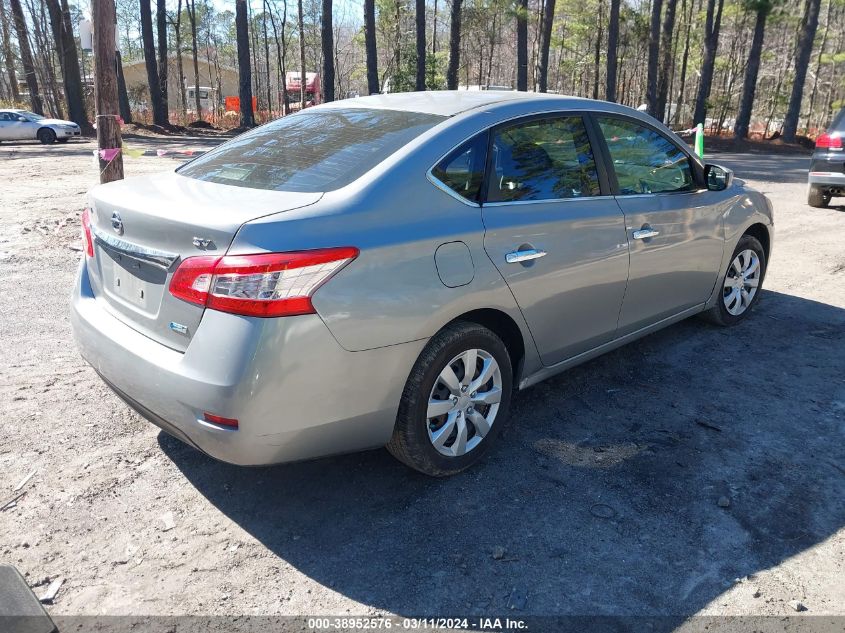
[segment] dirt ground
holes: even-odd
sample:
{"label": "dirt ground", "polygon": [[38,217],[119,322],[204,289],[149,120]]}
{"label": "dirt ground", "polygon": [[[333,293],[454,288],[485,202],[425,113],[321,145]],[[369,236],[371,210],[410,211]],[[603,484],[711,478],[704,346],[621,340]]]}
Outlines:
{"label": "dirt ground", "polygon": [[[79,256],[79,216],[86,190],[98,180],[89,141],[60,146],[0,145],[4,176],[0,190],[0,506],[16,496],[16,485],[34,470],[16,503],[0,512],[0,563],[17,565],[39,596],[56,577],[65,579],[49,611],[54,615],[367,615],[669,615],[845,615],[845,206],[820,211],[805,205],[807,155],[712,155],[771,197],[776,213],[775,246],[764,293],[753,317],[731,331],[688,320],[520,393],[499,447],[480,466],[457,478],[433,481],[404,468],[383,450],[273,468],[244,469],[221,464],[164,435],[128,409],[81,359],[73,344],[68,315],[68,298]],[[202,149],[215,141],[201,139],[133,139],[128,145],[149,150]],[[179,160],[147,154],[124,162],[129,176],[175,168]]]}

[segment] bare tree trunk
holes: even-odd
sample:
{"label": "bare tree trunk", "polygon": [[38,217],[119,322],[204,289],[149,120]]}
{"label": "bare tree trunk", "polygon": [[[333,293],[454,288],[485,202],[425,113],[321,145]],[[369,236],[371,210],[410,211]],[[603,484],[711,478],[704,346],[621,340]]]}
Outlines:
{"label": "bare tree trunk", "polygon": [[376,43],[375,14],[375,0],[364,0],[364,15],[366,59],[368,94],[376,94],[380,91],[378,75],[378,59]]}
{"label": "bare tree trunk", "polygon": [[815,71],[813,75],[813,83],[810,98],[805,127],[808,131],[811,127],[811,123],[814,112],[814,107],[817,94],[818,81],[821,70],[822,60],[828,39],[831,17],[831,12],[833,4],[833,0],[828,0],[828,6],[826,14],[825,27],[820,45],[816,63]]}
{"label": "bare tree trunk", "polygon": [[247,9],[246,0],[236,0],[236,30],[239,79],[239,95],[241,119],[240,123],[241,127],[255,127],[255,120],[252,102],[252,84]]}
{"label": "bare tree trunk", "polygon": [[602,29],[602,22],[603,18],[602,13],[603,1],[599,0],[598,5],[597,33],[596,36],[594,50],[594,77],[592,97],[596,101],[599,95],[601,51],[601,43],[603,38]]}
{"label": "bare tree trunk", "polygon": [[431,89],[435,89],[436,66],[437,66],[436,60],[437,44],[437,18],[438,0],[434,0],[433,4],[432,27],[432,60],[430,72],[430,77],[429,81]]}
{"label": "bare tree trunk", "polygon": [[708,0],[704,31],[704,56],[693,118],[693,124],[705,122],[707,110],[707,101],[710,95],[714,71],[724,0]]}
{"label": "bare tree trunk", "polygon": [[673,59],[672,50],[672,46],[675,24],[675,17],[677,4],[677,0],[667,0],[666,9],[664,19],[661,46],[661,58],[659,72],[658,95],[657,93],[656,115],[659,120],[664,121],[666,113],[665,111],[670,87],[670,75]]}
{"label": "bare tree trunk", "polygon": [[167,112],[163,105],[153,39],[152,21],[150,0],[140,0],[141,31],[144,50],[144,56],[148,80],[149,95],[153,113],[153,120],[156,125],[167,126],[168,122]]}
{"label": "bare tree trunk", "polygon": [[0,0],[0,26],[2,29],[2,43],[4,59],[4,63],[10,86],[10,93],[13,101],[16,102],[20,101],[20,97],[14,65],[14,59],[11,46],[8,17],[6,13],[4,0]]}
{"label": "bare tree trunk", "polygon": [[120,150],[122,146],[120,127],[116,117],[118,109],[118,93],[115,69],[116,65],[115,48],[115,26],[116,19],[114,0],[92,0],[92,17],[95,26],[93,36],[95,84],[95,104],[97,120],[97,132],[98,148],[105,151],[99,155],[100,182],[105,183],[124,178],[122,152],[118,151],[110,161],[103,155],[111,150]]}
{"label": "bare tree trunk", "polygon": [[555,8],[555,0],[545,0],[543,11],[538,70],[538,88],[539,92],[547,92],[548,84],[548,68],[550,47]]}
{"label": "bare tree trunk", "polygon": [[450,32],[449,49],[449,58],[447,70],[447,87],[450,91],[458,88],[458,72],[460,64],[461,23],[462,0],[452,0]]}
{"label": "bare tree trunk", "polygon": [[118,91],[118,103],[120,115],[126,124],[133,122],[131,111],[125,80],[122,67],[122,60],[120,52],[116,50],[115,55],[115,61]]}
{"label": "bare tree trunk", "polygon": [[658,107],[658,66],[660,43],[660,22],[663,0],[652,0],[650,27],[649,33],[647,71],[646,98],[647,112],[655,118],[659,118]]}
{"label": "bare tree trunk", "polygon": [[270,118],[272,118],[273,109],[272,108],[272,91],[270,77],[270,53],[267,26],[267,17],[269,10],[269,4],[267,0],[263,0],[262,24],[264,40],[265,66],[265,71],[267,78],[266,89],[268,110]]}
{"label": "bare tree trunk", "polygon": [[27,26],[20,0],[9,0],[12,15],[18,39],[18,44],[21,60],[23,66],[29,92],[30,102],[32,111],[37,114],[43,115],[43,107],[36,74],[29,42]]}
{"label": "bare tree trunk", "polygon": [[158,52],[158,69],[159,83],[162,105],[169,118],[168,79],[168,60],[167,27],[166,0],[157,0],[157,30]]}
{"label": "bare tree trunk", "polygon": [[517,91],[527,91],[528,87],[528,67],[527,34],[528,0],[517,0],[516,30],[517,48],[516,54],[517,62]]}
{"label": "bare tree trunk", "polygon": [[817,29],[820,9],[820,0],[807,0],[800,36],[797,44],[795,58],[795,76],[786,116],[784,120],[783,133],[784,142],[795,142],[807,70],[810,62],[810,58]]}
{"label": "bare tree trunk", "polygon": [[277,30],[275,19],[271,10],[270,14],[271,20],[277,52],[278,79],[281,87],[282,116],[289,114],[288,101],[288,97],[286,77],[286,44],[285,35],[287,12],[287,3],[283,1],[283,15],[281,21],[281,39]]}
{"label": "bare tree trunk", "polygon": [[692,24],[692,18],[695,8],[695,4],[694,0],[684,0],[684,4],[689,4],[689,10],[687,13],[684,6],[684,13],[686,21],[686,29],[684,49],[682,57],[681,71],[680,75],[676,102],[675,107],[674,125],[678,125],[680,121],[681,111],[684,104],[684,96],[688,65]]}
{"label": "bare tree trunk", "polygon": [[79,124],[82,129],[89,130],[90,126],[84,104],[81,76],[76,47],[72,31],[67,32],[65,28],[65,22],[59,0],[46,0],[47,7],[58,52],[63,79],[64,91],[70,119]]}
{"label": "bare tree trunk", "polygon": [[306,82],[307,78],[306,71],[305,42],[304,20],[303,5],[303,0],[298,0],[298,18],[299,36],[301,84],[300,85],[300,108],[304,110],[306,103]]}
{"label": "bare tree trunk", "polygon": [[415,20],[416,50],[416,72],[415,89],[418,91],[424,91],[426,87],[426,29],[425,0],[416,0]]}
{"label": "bare tree trunk", "polygon": [[766,4],[761,6],[756,12],[755,25],[751,48],[749,52],[739,108],[734,131],[736,138],[743,139],[748,137],[750,123],[755,96],[756,86],[765,31],[766,20],[770,10],[770,6]]}
{"label": "bare tree trunk", "polygon": [[334,101],[335,77],[334,52],[334,38],[332,15],[333,6],[332,0],[322,0],[321,39],[321,47],[323,59],[323,75],[322,79],[323,97],[323,102],[329,102]]}
{"label": "bare tree trunk", "polygon": [[610,0],[610,13],[608,26],[606,80],[606,100],[613,102],[617,101],[617,87],[618,47],[619,34],[620,0]]}
{"label": "bare tree trunk", "polygon": [[[190,23],[192,36],[192,53],[195,83],[194,87],[195,103],[195,113],[198,120],[203,120],[202,107],[200,97],[200,81],[198,61],[197,22],[196,17],[195,0],[186,0],[186,6]],[[240,63],[240,55],[239,57],[239,65]]]}
{"label": "bare tree trunk", "polygon": [[181,41],[181,28],[182,0],[178,0],[177,7],[176,20],[172,23],[174,30],[177,64],[177,71],[179,87],[179,104],[181,117],[183,121],[187,119],[187,108],[184,70]]}

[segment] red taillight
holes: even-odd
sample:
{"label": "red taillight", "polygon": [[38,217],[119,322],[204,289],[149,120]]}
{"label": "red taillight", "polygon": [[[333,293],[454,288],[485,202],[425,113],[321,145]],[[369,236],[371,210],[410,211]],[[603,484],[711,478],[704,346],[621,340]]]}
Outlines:
{"label": "red taillight", "polygon": [[835,132],[832,134],[824,133],[817,138],[816,143],[816,149],[843,149],[843,144],[842,139],[839,133]]}
{"label": "red taillight", "polygon": [[91,232],[90,209],[86,208],[83,212],[81,217],[82,235],[85,252],[88,257],[94,257],[94,249],[93,240]]}
{"label": "red taillight", "polygon": [[305,251],[212,257],[205,256],[186,258],[179,266],[171,279],[170,292],[179,299],[220,311],[249,316],[266,317],[290,316],[315,313],[311,298],[316,290],[341,268],[357,257],[360,251],[352,246]]}

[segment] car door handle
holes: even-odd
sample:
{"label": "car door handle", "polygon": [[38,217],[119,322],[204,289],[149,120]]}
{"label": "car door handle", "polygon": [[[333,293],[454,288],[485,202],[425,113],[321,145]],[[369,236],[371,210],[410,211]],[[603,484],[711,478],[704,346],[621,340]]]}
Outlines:
{"label": "car door handle", "polygon": [[645,229],[635,230],[632,235],[634,239],[646,239],[658,236],[660,232],[649,228],[643,228]]}
{"label": "car door handle", "polygon": [[529,249],[525,250],[515,251],[506,254],[506,263],[518,263],[537,259],[548,255],[545,251],[537,249]]}

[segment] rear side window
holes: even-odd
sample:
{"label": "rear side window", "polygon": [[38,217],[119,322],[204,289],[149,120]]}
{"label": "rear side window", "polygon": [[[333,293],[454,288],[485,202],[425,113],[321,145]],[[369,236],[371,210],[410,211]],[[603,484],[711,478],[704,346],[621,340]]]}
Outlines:
{"label": "rear side window", "polygon": [[470,201],[478,202],[480,198],[480,192],[483,181],[487,146],[487,134],[481,134],[457,148],[432,169],[432,175],[444,185],[460,196]]}
{"label": "rear side window", "polygon": [[257,189],[304,192],[322,192],[335,190],[351,183],[406,144],[443,120],[443,116],[392,110],[353,108],[332,108],[306,111],[279,119],[235,138],[182,167],[178,171],[181,175],[205,181]]}
{"label": "rear side window", "polygon": [[674,143],[653,129],[629,120],[609,117],[598,117],[598,121],[608,148],[618,183],[621,195],[692,191],[697,189],[689,157]]}
{"label": "rear side window", "polygon": [[595,161],[585,126],[581,117],[535,119],[496,131],[493,138],[491,168],[487,202],[505,202],[539,200],[550,200],[600,195],[600,187]]}

